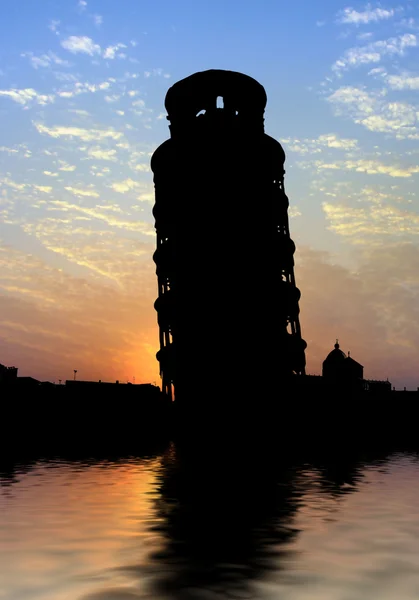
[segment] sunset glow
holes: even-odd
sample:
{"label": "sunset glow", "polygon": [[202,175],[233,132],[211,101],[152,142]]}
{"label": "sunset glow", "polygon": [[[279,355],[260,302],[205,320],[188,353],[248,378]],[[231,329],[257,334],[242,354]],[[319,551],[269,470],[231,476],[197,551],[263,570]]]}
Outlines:
{"label": "sunset glow", "polygon": [[[302,336],[307,342],[307,373],[320,373],[323,360],[338,337],[342,348],[363,365],[366,379],[388,379],[397,387],[419,387],[419,212],[417,192],[419,177],[419,10],[407,2],[396,5],[355,4],[351,7],[334,0],[321,3],[291,3],[285,13],[280,2],[216,2],[198,5],[188,0],[179,3],[96,0],[72,0],[56,4],[19,0],[4,7],[0,26],[2,58],[0,74],[0,363],[19,367],[19,374],[56,382],[71,378],[76,368],[80,379],[158,382],[158,326],[153,304],[158,292],[152,255],[155,248],[152,176],[149,165],[152,152],[170,135],[163,102],[167,89],[178,80],[204,69],[230,69],[251,75],[265,87],[268,99],[264,130],[282,143],[287,155],[285,185],[290,201],[290,231],[296,244],[295,273],[300,294]],[[258,215],[260,198],[249,209]],[[189,183],[185,156],[185,187]]]}

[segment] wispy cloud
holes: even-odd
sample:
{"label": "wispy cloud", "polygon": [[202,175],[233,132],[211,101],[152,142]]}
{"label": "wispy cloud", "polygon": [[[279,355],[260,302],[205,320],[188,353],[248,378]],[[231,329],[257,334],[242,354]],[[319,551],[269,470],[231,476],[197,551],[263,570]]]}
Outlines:
{"label": "wispy cloud", "polygon": [[288,213],[291,218],[295,218],[300,216],[303,214],[297,206],[293,206],[289,208]]}
{"label": "wispy cloud", "polygon": [[97,55],[101,53],[101,47],[97,44],[94,43],[92,39],[86,36],[71,36],[61,42],[61,46],[65,49],[69,51],[74,54],[80,53],[87,54],[91,56]]}
{"label": "wispy cloud", "polygon": [[71,165],[65,161],[59,160],[58,159],[59,166],[60,164],[59,170],[61,171],[68,172],[72,172],[76,170],[76,166],[75,165]]}
{"label": "wispy cloud", "polygon": [[369,174],[374,174],[387,175],[394,178],[409,178],[414,174],[419,173],[419,166],[415,165],[407,167],[396,165],[386,164],[374,159],[356,159],[354,160],[348,160],[332,162],[315,161],[314,164],[318,170],[339,170],[354,171]]}
{"label": "wispy cloud", "polygon": [[360,206],[352,206],[323,202],[322,206],[331,230],[347,238],[352,238],[353,243],[362,244],[368,244],[372,237],[377,236],[383,237],[414,235],[419,236],[419,213],[402,209],[398,207],[379,203]]}
{"label": "wispy cloud", "polygon": [[115,149],[104,149],[98,146],[96,147],[88,148],[87,151],[89,158],[93,159],[109,161],[116,161],[117,159],[116,155],[117,153]]}
{"label": "wispy cloud", "polygon": [[[65,49],[74,54],[86,54],[90,56],[101,56],[107,60],[112,60],[116,58],[126,58],[126,54],[120,51],[127,48],[127,45],[123,43],[117,43],[106,47],[102,50],[101,46],[93,41],[93,39],[87,36],[70,36],[61,42],[61,46]],[[99,21],[102,18],[98,16]]]}
{"label": "wispy cloud", "polygon": [[358,145],[358,141],[356,139],[346,138],[341,138],[333,133],[328,134],[321,134],[318,138],[312,139],[305,138],[301,139],[295,138],[286,138],[281,141],[286,145],[285,149],[302,155],[322,152],[326,148],[348,151],[357,149]]}
{"label": "wispy cloud", "polygon": [[5,152],[9,154],[9,155],[14,154],[20,152],[15,148],[11,148],[3,146],[0,146],[0,150],[1,152]]}
{"label": "wispy cloud", "polygon": [[94,16],[93,14],[93,18],[94,24],[98,27],[100,27],[103,23],[103,18],[101,15],[97,14],[95,14]]}
{"label": "wispy cloud", "polygon": [[392,90],[419,90],[419,75],[412,75],[406,72],[400,74],[396,75],[389,75],[385,76],[385,80]]}
{"label": "wispy cloud", "polygon": [[31,52],[21,54],[22,57],[27,57],[29,60],[31,65],[36,69],[46,67],[50,67],[54,64],[67,67],[71,65],[69,62],[59,57],[55,54],[50,51],[46,54],[36,56]]}
{"label": "wispy cloud", "polygon": [[117,102],[120,98],[121,96],[118,94],[115,94],[111,95],[106,95],[104,99],[105,99],[106,102],[111,103]]}
{"label": "wispy cloud", "polygon": [[57,200],[51,203],[67,211],[71,210],[85,214],[97,219],[105,222],[109,225],[120,229],[124,229],[130,231],[136,231],[148,236],[155,236],[155,230],[151,223],[136,221],[131,221],[120,219],[106,211],[95,208],[72,204],[64,201]]}
{"label": "wispy cloud", "polygon": [[126,180],[118,182],[114,182],[111,184],[111,188],[117,192],[120,193],[125,193],[133,189],[135,189],[141,186],[141,184],[140,183],[129,178],[126,179]]}
{"label": "wispy cloud", "polygon": [[70,186],[66,186],[64,189],[76,196],[91,197],[97,198],[99,195],[95,190],[91,189],[85,189],[77,188]]}
{"label": "wispy cloud", "polygon": [[28,184],[16,182],[7,177],[2,177],[4,178],[0,178],[0,186],[4,185],[13,189],[18,190],[22,190],[26,188]]}
{"label": "wispy cloud", "polygon": [[104,51],[102,56],[106,59],[115,59],[118,55],[119,50],[127,48],[126,44],[120,43],[116,43],[118,44],[108,46]]}
{"label": "wispy cloud", "polygon": [[31,88],[19,89],[14,88],[7,90],[0,90],[0,96],[9,97],[15,102],[22,105],[26,106],[30,104],[35,103],[41,105],[46,105],[54,102],[54,94],[40,94]]}
{"label": "wispy cloud", "polygon": [[379,7],[373,8],[369,3],[363,11],[358,11],[349,6],[338,13],[337,22],[344,24],[348,24],[361,25],[378,22],[382,20],[387,20],[391,18],[395,15],[396,11],[395,9],[386,9]]}
{"label": "wispy cloud", "polygon": [[417,38],[413,33],[407,33],[398,37],[388,38],[390,39],[376,41],[361,47],[354,47],[347,50],[344,55],[333,64],[332,69],[338,76],[342,71],[373,63],[378,63],[386,56],[403,56],[407,48],[417,47],[418,43]]}
{"label": "wispy cloud", "polygon": [[85,93],[94,93],[100,91],[107,90],[110,86],[109,81],[105,81],[97,84],[91,84],[88,82],[77,82],[70,88],[65,89],[57,92],[57,96],[64,98],[70,98]]}
{"label": "wispy cloud", "polygon": [[78,7],[80,11],[85,11],[87,7],[87,1],[85,0],[78,0]]}
{"label": "wispy cloud", "polygon": [[33,187],[37,190],[47,194],[51,193],[53,188],[50,186],[46,186],[34,185]]}
{"label": "wispy cloud", "polygon": [[156,69],[144,71],[144,78],[148,78],[152,76],[157,76],[157,77],[161,76],[165,78],[171,78],[170,74],[165,72],[162,68],[154,68]]}
{"label": "wispy cloud", "polygon": [[58,35],[59,35],[58,27],[60,24],[60,20],[56,20],[52,19],[49,23],[48,28],[52,31]]}
{"label": "wispy cloud", "polygon": [[49,127],[37,122],[34,124],[39,133],[48,135],[53,138],[70,137],[79,138],[84,141],[91,141],[109,139],[120,140],[123,136],[122,132],[116,131],[112,129],[107,129],[103,130],[99,129],[87,129],[69,126],[59,126]]}
{"label": "wispy cloud", "polygon": [[418,108],[406,102],[386,101],[386,90],[370,91],[350,86],[344,86],[334,91],[327,99],[335,108],[337,115],[349,115],[356,122],[371,131],[393,134],[397,139],[419,139]]}

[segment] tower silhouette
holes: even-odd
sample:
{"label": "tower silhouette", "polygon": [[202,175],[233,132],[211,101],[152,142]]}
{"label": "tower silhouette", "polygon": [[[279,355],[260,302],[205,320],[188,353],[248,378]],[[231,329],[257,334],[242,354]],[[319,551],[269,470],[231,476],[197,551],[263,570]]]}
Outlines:
{"label": "tower silhouette", "polygon": [[280,143],[264,133],[264,111],[267,99],[264,88],[249,76],[231,71],[209,70],[192,75],[176,83],[168,90],[165,101],[171,137],[154,152],[151,162],[155,186],[155,204],[153,210],[157,235],[157,248],[153,256],[158,280],[158,297],[154,305],[158,315],[160,349],[157,354],[164,391],[178,402],[188,404],[207,399],[214,403],[227,395],[242,406],[243,398],[278,391],[284,378],[305,374],[305,342],[301,337],[299,318],[299,293],[294,276],[294,244],[290,237],[287,211],[289,203],[284,188],[284,168],[285,154]]}

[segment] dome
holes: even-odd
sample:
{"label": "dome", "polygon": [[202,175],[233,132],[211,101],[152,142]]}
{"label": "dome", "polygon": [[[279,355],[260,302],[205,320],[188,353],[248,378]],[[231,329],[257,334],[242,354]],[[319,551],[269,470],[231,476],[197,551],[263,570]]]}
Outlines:
{"label": "dome", "polygon": [[336,342],[334,346],[334,349],[329,353],[324,362],[329,362],[327,363],[336,362],[340,362],[344,360],[347,358],[345,353],[341,350],[337,339]]}

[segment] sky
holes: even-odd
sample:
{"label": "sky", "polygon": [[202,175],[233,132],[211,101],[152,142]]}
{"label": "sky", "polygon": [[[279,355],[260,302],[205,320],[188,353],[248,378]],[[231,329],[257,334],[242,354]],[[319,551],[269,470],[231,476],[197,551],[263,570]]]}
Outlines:
{"label": "sky", "polygon": [[156,0],[10,0],[4,3],[0,28],[0,363],[19,367],[19,374],[56,382],[71,378],[75,368],[79,379],[113,381],[160,382],[157,363],[158,329],[153,304],[158,292],[152,253],[155,247],[152,174],[149,165],[152,152],[170,135],[163,101],[169,86],[196,71],[218,68],[244,72],[264,85],[268,98],[265,120],[265,131],[280,141],[286,153],[286,188],[290,201],[290,231],[297,246],[295,276],[302,293],[300,316],[303,336],[307,342],[307,373],[320,374],[322,361],[338,338],[342,349],[363,364],[366,379],[388,379],[398,388],[416,389],[419,385],[419,212],[417,192],[419,177],[419,6],[413,2],[374,4],[340,2],[336,0],[280,2]]}

